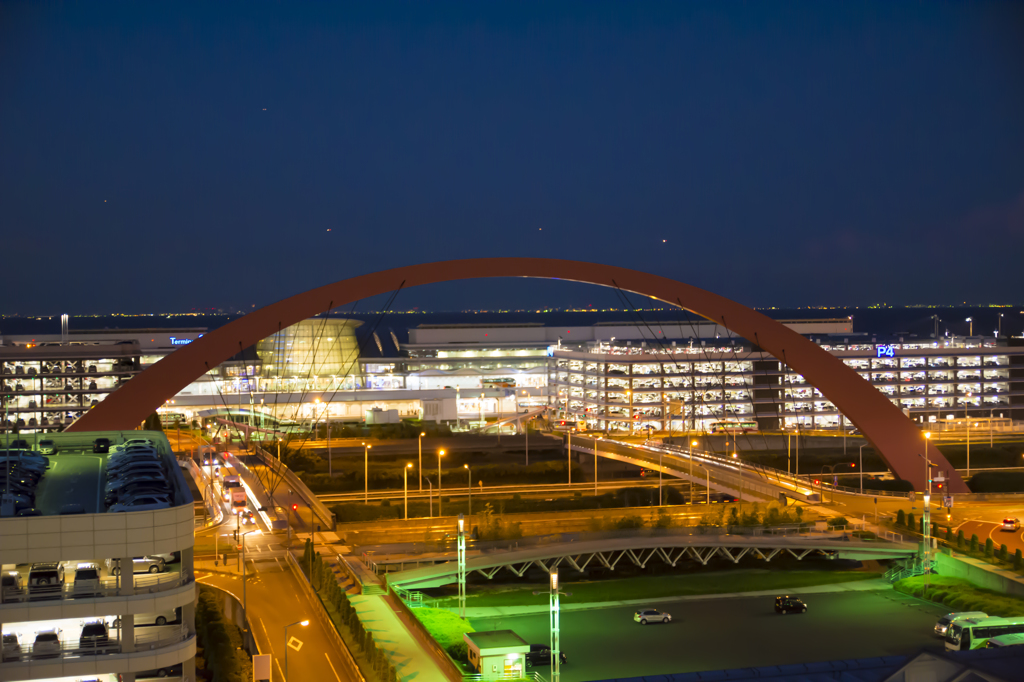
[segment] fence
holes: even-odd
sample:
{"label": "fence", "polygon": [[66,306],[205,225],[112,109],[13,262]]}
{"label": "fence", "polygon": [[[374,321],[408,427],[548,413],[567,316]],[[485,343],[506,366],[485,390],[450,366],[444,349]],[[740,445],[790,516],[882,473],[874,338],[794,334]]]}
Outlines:
{"label": "fence", "polygon": [[352,679],[365,682],[365,678],[329,616],[318,595],[312,587],[291,552],[285,552],[286,562],[300,585],[305,596],[321,625],[327,632],[330,639],[340,653],[343,663]]}
{"label": "fence", "polygon": [[134,591],[130,593],[117,586],[117,579],[112,577],[104,578],[94,585],[89,586],[85,583],[77,585],[73,582],[53,585],[31,585],[23,587],[3,587],[2,592],[2,603],[14,603],[82,599],[123,596],[127,594],[135,595],[152,594],[176,588],[193,581],[192,574],[177,572],[168,572],[160,574],[148,574],[136,576],[134,582]]}
{"label": "fence", "polygon": [[262,464],[282,477],[296,494],[300,496],[310,508],[313,514],[323,525],[322,530],[335,531],[337,524],[335,516],[301,480],[294,472],[264,450],[259,445],[253,444],[254,455]]}
{"label": "fence", "polygon": [[[133,653],[124,650],[118,638],[99,635],[89,639],[63,640],[30,644],[11,643],[5,640],[2,658],[3,662],[31,661],[45,659],[72,659],[89,656],[126,653]],[[158,649],[184,641],[192,636],[185,625],[154,628],[152,632],[145,632],[136,634],[134,652]]]}
{"label": "fence", "polygon": [[403,620],[408,623],[421,635],[418,639],[429,643],[429,647],[440,667],[450,681],[463,679],[463,672],[447,653],[441,647],[405,601],[400,598],[396,598],[392,592],[381,597],[394,607],[397,615],[399,611],[406,616]]}

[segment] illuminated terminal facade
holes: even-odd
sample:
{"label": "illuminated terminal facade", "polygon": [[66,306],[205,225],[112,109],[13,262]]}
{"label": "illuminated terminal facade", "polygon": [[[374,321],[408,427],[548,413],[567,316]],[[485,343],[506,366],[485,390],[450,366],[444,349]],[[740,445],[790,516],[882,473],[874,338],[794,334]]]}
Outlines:
{"label": "illuminated terminal facade", "polygon": [[[720,326],[707,322],[658,323],[654,326],[610,322],[569,328],[538,324],[468,325],[421,325],[408,330],[408,339],[360,330],[360,321],[333,318],[305,320],[245,350],[180,391],[161,411],[187,421],[208,410],[234,409],[278,419],[359,423],[376,413],[391,412],[399,419],[420,418],[464,427],[546,405],[560,418],[586,422],[588,428],[617,432],[650,429],[661,432],[708,429],[715,421],[752,421],[761,429],[852,429],[836,408],[796,372]],[[883,338],[854,332],[850,318],[789,321],[783,323],[843,360],[916,421],[945,423],[966,417],[1024,421],[1024,339],[956,336]],[[4,337],[0,352],[3,362],[5,422],[9,431],[57,430],[140,370],[202,335],[202,329],[85,332],[30,342],[23,337]]]}

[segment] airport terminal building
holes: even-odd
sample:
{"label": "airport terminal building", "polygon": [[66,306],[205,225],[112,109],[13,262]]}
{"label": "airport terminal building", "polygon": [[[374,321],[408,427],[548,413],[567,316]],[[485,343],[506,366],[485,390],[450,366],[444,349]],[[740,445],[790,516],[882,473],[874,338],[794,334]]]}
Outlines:
{"label": "airport terminal building", "polygon": [[[851,429],[838,410],[796,371],[711,322],[646,325],[607,323],[567,328],[528,323],[495,325],[421,325],[410,329],[406,343],[391,335],[358,335],[360,321],[333,318],[305,320],[243,351],[185,388],[161,409],[170,419],[190,420],[206,410],[236,410],[280,419],[358,423],[380,414],[445,422],[463,428],[546,405],[556,418],[585,422],[588,428],[613,432],[706,430],[721,421],[753,422],[760,429]],[[916,421],[941,423],[966,418],[1002,420],[1001,425],[1024,421],[1024,339],[956,336],[888,338],[853,332],[850,318],[784,321],[853,368]],[[82,331],[48,338],[0,337],[5,432],[58,431],[135,374],[204,333],[205,329]]]}

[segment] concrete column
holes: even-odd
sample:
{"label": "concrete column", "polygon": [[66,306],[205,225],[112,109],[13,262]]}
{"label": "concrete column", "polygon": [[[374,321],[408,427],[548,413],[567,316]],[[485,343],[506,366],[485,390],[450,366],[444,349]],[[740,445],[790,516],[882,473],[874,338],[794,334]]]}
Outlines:
{"label": "concrete column", "polygon": [[120,573],[118,580],[120,594],[124,596],[135,595],[134,582],[133,561],[133,557],[122,557],[117,560]]}

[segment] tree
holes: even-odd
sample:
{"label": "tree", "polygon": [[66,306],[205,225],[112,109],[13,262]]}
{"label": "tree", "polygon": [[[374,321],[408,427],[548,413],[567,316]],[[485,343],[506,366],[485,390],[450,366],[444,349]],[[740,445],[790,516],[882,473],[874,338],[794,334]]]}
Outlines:
{"label": "tree", "polygon": [[1008,557],[1008,549],[1005,544],[1001,544],[999,551],[998,558],[1003,561],[1007,561]]}
{"label": "tree", "polygon": [[965,537],[963,531],[964,530],[958,530],[956,540],[957,548],[962,549],[964,545],[965,541]]}
{"label": "tree", "polygon": [[906,520],[906,524],[908,528],[912,530],[916,527],[916,523],[915,514],[912,512],[907,515]]}
{"label": "tree", "polygon": [[154,411],[144,422],[142,430],[163,432],[163,428],[158,414]]}
{"label": "tree", "polygon": [[971,552],[978,552],[979,540],[977,534],[972,534],[970,542],[970,546],[969,548]]}
{"label": "tree", "polygon": [[986,538],[984,553],[986,557],[992,557],[993,553],[994,543],[991,538]]}
{"label": "tree", "polygon": [[906,514],[903,509],[899,509],[897,515],[896,524],[899,526],[906,526]]}

